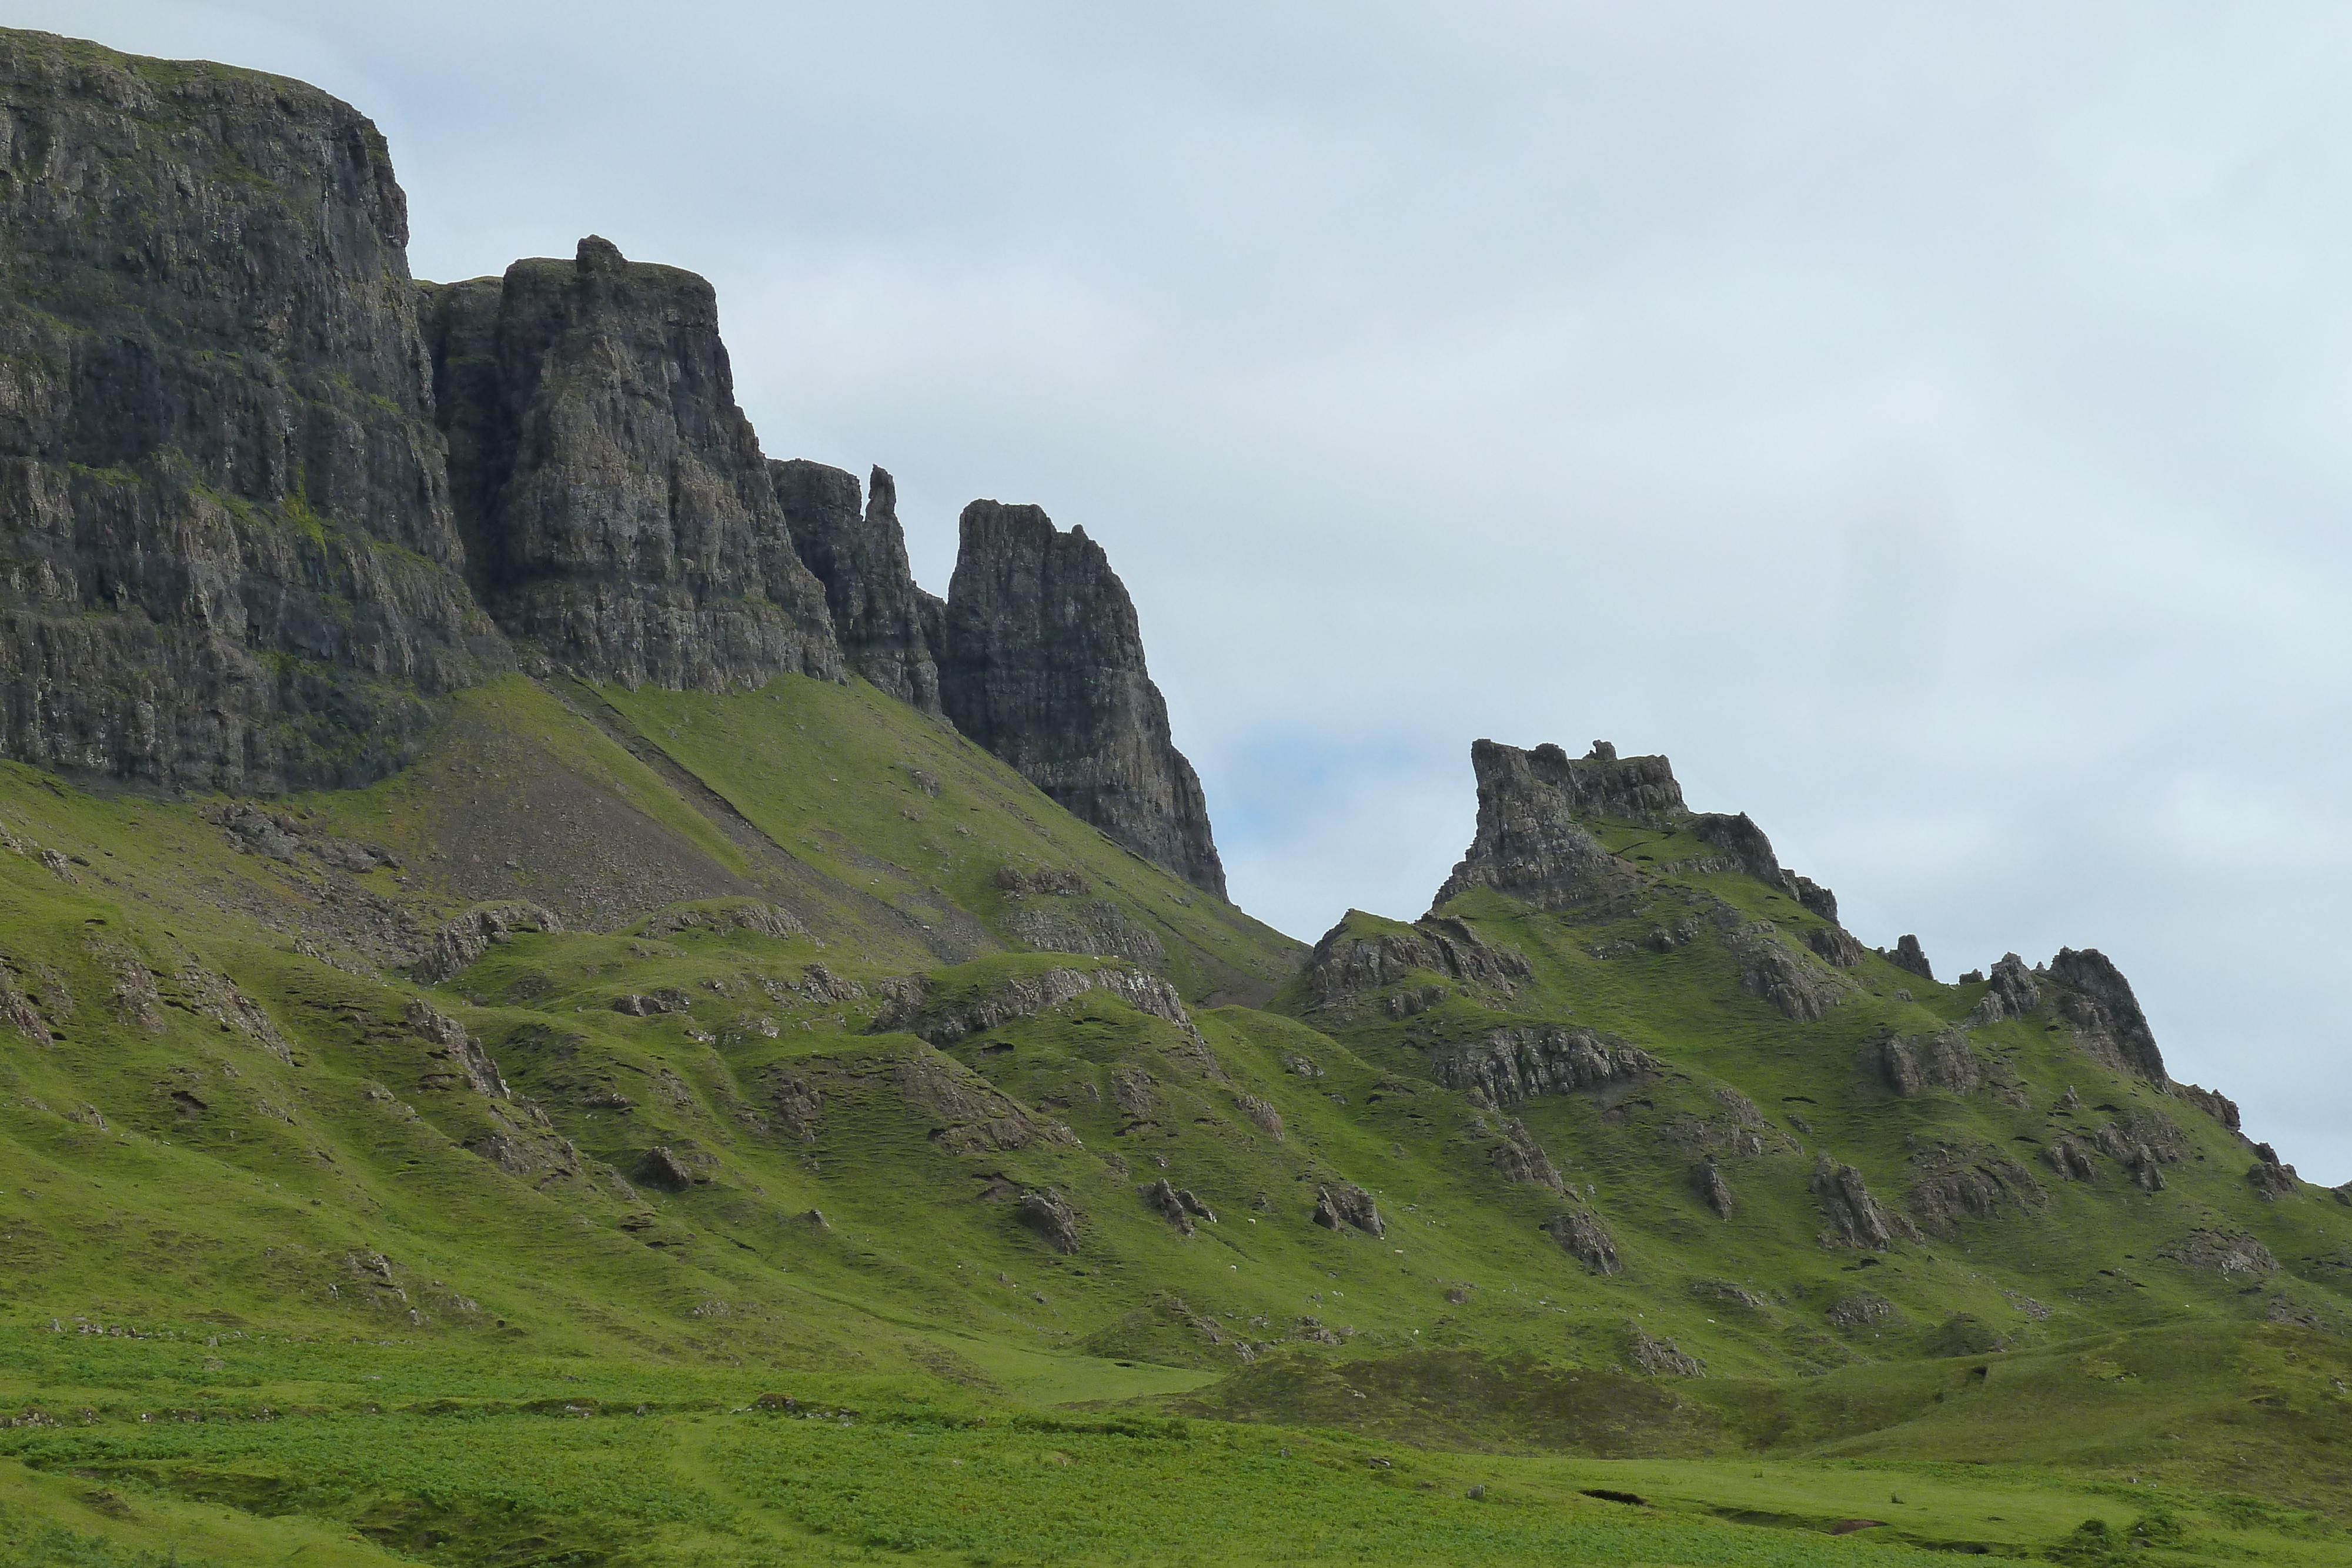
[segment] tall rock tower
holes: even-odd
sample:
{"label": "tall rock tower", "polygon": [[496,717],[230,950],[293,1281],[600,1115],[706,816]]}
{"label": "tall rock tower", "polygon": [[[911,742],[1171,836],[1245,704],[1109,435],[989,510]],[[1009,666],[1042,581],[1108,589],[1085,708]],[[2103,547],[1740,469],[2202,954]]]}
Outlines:
{"label": "tall rock tower", "polygon": [[961,731],[1023,773],[1058,803],[1130,850],[1222,898],[1225,881],[1197,774],[1171,742],[1165,701],[1148,674],[1133,601],[1101,549],[1080,528],[1063,533],[1039,507],[978,500],[961,514],[959,559],[951,580],[940,674],[940,706]]}

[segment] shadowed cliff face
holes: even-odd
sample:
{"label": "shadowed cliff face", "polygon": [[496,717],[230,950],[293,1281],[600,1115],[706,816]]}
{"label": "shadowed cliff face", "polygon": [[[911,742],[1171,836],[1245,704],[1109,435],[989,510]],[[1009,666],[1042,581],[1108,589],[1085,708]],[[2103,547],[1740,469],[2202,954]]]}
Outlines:
{"label": "shadowed cliff face", "polygon": [[504,644],[466,591],[404,256],[405,205],[376,129],[349,106],[300,83],[211,66],[150,62],[40,34],[0,30],[0,243],[8,259],[0,320],[0,750],[21,759],[178,787],[257,790],[364,781],[396,768],[435,715],[431,698],[511,663]]}
{"label": "shadowed cliff face", "polygon": [[964,734],[1015,768],[1061,805],[1136,852],[1223,898],[1225,886],[1199,780],[1190,764],[1172,746],[1164,699],[1148,675],[1134,605],[1100,548],[1077,528],[1062,534],[1041,508],[980,500],[961,515],[959,556],[949,595],[940,692],[946,714]]}
{"label": "shadowed cliff face", "polygon": [[887,471],[876,466],[862,513],[855,475],[805,459],[769,462],[770,478],[800,558],[824,584],[837,641],[846,664],[879,689],[936,716],[940,711],[936,656],[944,633],[944,603],[914,584],[897,510],[895,482]]}
{"label": "shadowed cliff face", "polygon": [[591,235],[572,261],[520,260],[495,284],[484,279],[432,290],[426,320],[458,520],[474,555],[473,581],[503,627],[585,678],[716,691],[757,685],[781,673],[835,678],[843,669],[823,588],[797,557],[751,428],[735,402],[712,290],[704,279],[677,268],[627,262],[610,243]]}

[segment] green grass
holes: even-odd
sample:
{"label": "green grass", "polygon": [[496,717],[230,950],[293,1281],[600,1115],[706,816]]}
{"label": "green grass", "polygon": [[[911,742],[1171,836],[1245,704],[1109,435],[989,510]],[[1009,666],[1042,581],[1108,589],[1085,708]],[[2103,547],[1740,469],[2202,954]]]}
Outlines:
{"label": "green grass", "polygon": [[[27,768],[1,767],[0,954],[49,1038],[0,1035],[0,1412],[38,1408],[62,1424],[0,1427],[5,1549],[30,1562],[153,1550],[236,1561],[753,1562],[887,1554],[941,1561],[1889,1562],[1919,1545],[2168,1561],[2327,1562],[2352,1511],[2342,1464],[2352,1213],[2315,1191],[2270,1203],[2245,1180],[2244,1145],[2186,1102],[2099,1067],[2051,1013],[1971,1032],[1986,1087],[1897,1099],[1861,1048],[1963,1017],[1982,988],[1934,985],[1869,957],[1825,1019],[1799,1024],[1740,987],[1740,961],[1703,917],[1722,904],[1797,937],[1819,920],[1744,876],[1659,874],[1632,914],[1589,922],[1474,892],[1448,908],[1533,970],[1508,990],[1417,974],[1325,1014],[1286,973],[1293,944],[1120,851],[942,727],[862,687],[788,679],[736,697],[544,686],[516,676],[457,697],[415,766],[373,788],[284,802],[303,832],[388,847],[403,863],[359,874],[243,853],[198,803],[93,795]],[[1431,1056],[1497,1030],[1556,1024],[1620,1034],[1665,1064],[1643,1083],[1511,1105],[1570,1191],[1504,1178],[1501,1115],[1433,1082]],[[1824,1151],[1906,1212],[1940,1145],[2017,1160],[2042,1196],[1868,1254],[1822,1245],[1811,1166]],[[1053,974],[1145,963],[1191,999],[1190,1029],[1096,990],[936,1047],[877,1022],[895,988],[920,975],[931,1009],[984,1004]],[[2164,1191],[2059,1180],[2039,1151],[2061,1133],[2156,1113],[2179,1130]],[[571,929],[517,936],[434,988],[393,967],[402,945],[480,901],[519,896],[560,908]],[[1150,936],[1154,958],[1021,951],[1036,909]],[[2162,1254],[2198,1229],[2259,1237],[2282,1266],[2259,1281],[2196,1270]],[[517,1098],[478,1095],[413,1018],[421,1002],[478,1039]],[[1624,1269],[1594,1275],[1542,1228],[1572,1204],[1606,1224]],[[1050,1187],[1077,1210],[1080,1250],[1064,1256],[1018,1220],[1014,1197]],[[1375,1195],[1385,1238],[1310,1224],[1318,1188],[1347,1182]],[[1215,1211],[1186,1237],[1139,1194],[1163,1176]],[[1635,1350],[1661,1339],[1706,1362],[1703,1379],[1641,1374]],[[1728,1222],[1704,1207],[1691,1172],[1709,1149],[1736,1193]],[[845,1426],[747,1409],[767,1393],[860,1413]],[[1604,824],[1609,842],[1653,868],[1696,852]],[[1078,873],[1083,895],[1007,892],[1005,870]],[[1657,952],[1646,934],[1689,915],[1697,939]],[[1842,1328],[1830,1309],[1867,1294],[1888,1310]],[[786,937],[757,928],[772,904],[807,926]],[[657,1147],[694,1179],[660,1186]]]}

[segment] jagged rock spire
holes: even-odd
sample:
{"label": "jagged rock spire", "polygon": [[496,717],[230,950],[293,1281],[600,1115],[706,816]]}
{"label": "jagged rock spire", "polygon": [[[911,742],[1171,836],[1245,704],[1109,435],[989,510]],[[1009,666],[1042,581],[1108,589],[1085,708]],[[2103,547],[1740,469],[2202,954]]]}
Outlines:
{"label": "jagged rock spire", "polygon": [[1165,701],[1148,674],[1134,604],[1100,548],[1078,528],[1064,533],[1037,507],[978,499],[960,518],[960,550],[948,601],[940,677],[941,707],[961,731],[1020,771],[1055,801],[1135,852],[1223,898],[1225,883],[1197,774],[1171,742]]}

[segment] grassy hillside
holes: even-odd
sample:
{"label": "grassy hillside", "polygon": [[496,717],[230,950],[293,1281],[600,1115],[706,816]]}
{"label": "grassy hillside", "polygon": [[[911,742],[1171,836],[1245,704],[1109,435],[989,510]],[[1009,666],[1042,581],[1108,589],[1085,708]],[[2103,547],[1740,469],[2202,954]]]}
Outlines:
{"label": "grassy hillside", "polygon": [[[1843,968],[1806,958],[1820,916],[1672,833],[1594,822],[1638,895],[1567,913],[1478,889],[1415,925],[1354,915],[1303,970],[1301,947],[1120,850],[950,731],[871,691],[793,678],[729,697],[515,679],[465,695],[416,766],[373,788],[252,807],[89,792],[22,767],[0,770],[0,1537],[19,1561],[123,1561],[172,1545],[220,1561],[766,1562],[887,1552],[962,1561],[1523,1560],[1812,1563],[1924,1544],[2180,1561],[2341,1559],[2352,1496],[2342,1464],[2352,1212],[2320,1189],[2258,1187],[2245,1145],[2191,1100],[2102,1063],[2054,1007],[1964,1030],[1973,1078],[1899,1094],[1881,1042],[1948,1033],[1983,998],[1865,956]],[[1509,1103],[1451,1083],[1495,1039],[1591,1030],[1613,1067]],[[2160,1187],[2110,1154],[2069,1181],[2046,1152],[2114,1125],[2160,1149]],[[1822,1156],[1867,1189],[1891,1228],[1882,1247],[1840,1240],[1823,1198]],[[1827,1002],[1801,1022],[1751,985],[1759,942],[1780,943]]]}

